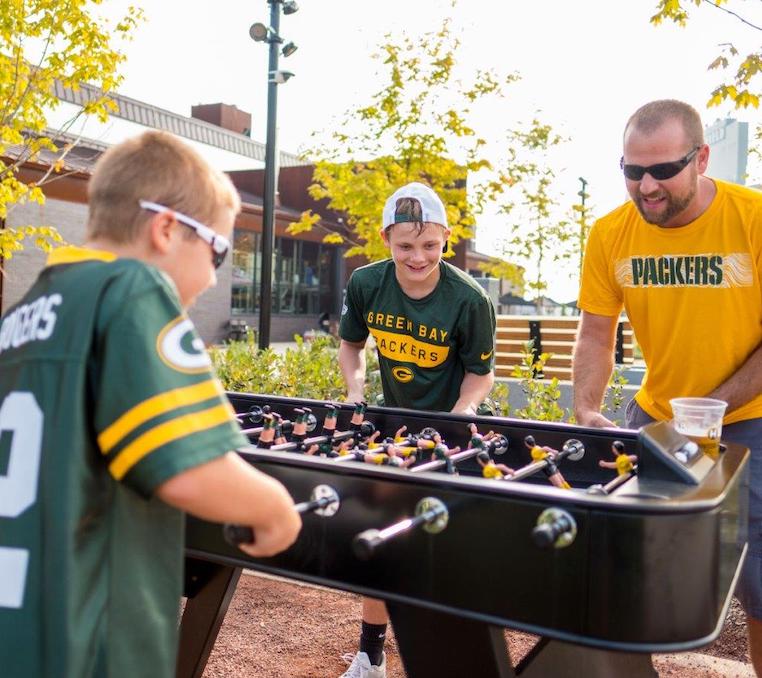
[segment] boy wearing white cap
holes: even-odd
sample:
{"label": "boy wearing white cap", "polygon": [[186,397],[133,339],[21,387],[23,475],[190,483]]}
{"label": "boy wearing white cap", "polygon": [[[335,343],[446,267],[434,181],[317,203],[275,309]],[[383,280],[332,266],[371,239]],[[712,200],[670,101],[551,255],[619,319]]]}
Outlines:
{"label": "boy wearing white cap", "polygon": [[[364,348],[368,335],[372,333],[377,347],[385,406],[474,414],[478,405],[489,393],[493,384],[495,321],[494,307],[484,291],[469,275],[442,260],[450,233],[444,206],[434,190],[416,181],[399,189],[385,202],[381,235],[392,257],[354,270],[348,284],[340,325],[339,365],[346,382],[349,402],[362,401],[366,370]],[[363,599],[363,628],[359,651],[344,676],[348,678],[381,678],[386,674],[383,647],[388,618],[383,601]]]}

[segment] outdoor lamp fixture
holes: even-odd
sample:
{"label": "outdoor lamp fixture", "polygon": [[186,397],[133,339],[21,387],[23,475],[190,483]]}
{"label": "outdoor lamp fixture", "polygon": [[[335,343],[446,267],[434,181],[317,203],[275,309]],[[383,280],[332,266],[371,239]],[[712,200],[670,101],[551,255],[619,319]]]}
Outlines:
{"label": "outdoor lamp fixture", "polygon": [[[269,46],[267,116],[267,128],[265,152],[262,223],[261,276],[259,308],[259,349],[269,348],[272,301],[272,288],[274,237],[274,211],[277,176],[276,116],[277,106],[277,87],[289,80],[295,74],[278,68],[279,53],[287,58],[297,50],[296,44],[292,42],[285,43],[279,34],[281,8],[284,15],[289,15],[298,11],[298,4],[293,0],[266,0],[271,9],[269,26],[259,22],[252,24],[249,30],[250,37],[256,42],[266,42]],[[284,46],[279,51],[279,44]]]}
{"label": "outdoor lamp fixture", "polygon": [[269,78],[268,82],[273,82],[277,84],[283,84],[289,80],[290,78],[294,76],[293,72],[281,70],[271,71],[269,74]]}
{"label": "outdoor lamp fixture", "polygon": [[279,36],[273,32],[271,28],[260,22],[252,24],[249,30],[249,34],[252,39],[257,42],[272,42],[270,41],[282,42]]}

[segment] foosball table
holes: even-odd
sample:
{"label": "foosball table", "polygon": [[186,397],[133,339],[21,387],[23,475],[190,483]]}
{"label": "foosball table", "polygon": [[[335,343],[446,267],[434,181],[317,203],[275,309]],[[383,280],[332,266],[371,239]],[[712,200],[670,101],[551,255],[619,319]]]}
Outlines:
{"label": "foosball table", "polygon": [[[746,522],[739,486],[749,450],[723,443],[718,454],[707,453],[664,422],[637,431],[596,429],[499,417],[457,415],[234,393],[228,395],[253,446],[239,451],[244,459],[286,485],[302,513],[303,528],[295,545],[273,558],[250,558],[235,543],[255,539],[248,528],[188,519],[186,542],[186,604],[180,630],[178,677],[201,676],[243,567],[385,600],[404,667],[410,678],[433,676],[654,676],[650,653],[684,651],[707,644],[719,635],[747,547],[738,537]],[[505,627],[536,634],[542,639],[519,664],[512,664],[502,631]]]}

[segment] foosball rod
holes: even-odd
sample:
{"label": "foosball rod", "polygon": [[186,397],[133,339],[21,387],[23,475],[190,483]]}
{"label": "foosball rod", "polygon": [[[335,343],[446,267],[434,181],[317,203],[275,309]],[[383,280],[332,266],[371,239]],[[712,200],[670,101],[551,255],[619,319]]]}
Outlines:
{"label": "foosball rod", "polygon": [[440,500],[434,497],[426,497],[418,502],[415,511],[415,517],[405,519],[381,530],[375,529],[369,529],[355,536],[352,543],[352,547],[355,554],[360,560],[366,560],[370,558],[377,548],[401,535],[405,534],[420,526],[431,534],[437,534],[446,528],[449,518],[449,513],[445,504]]}
{"label": "foosball rod", "polygon": [[618,475],[613,479],[604,485],[602,484],[596,484],[591,486],[586,490],[589,494],[608,495],[631,479],[637,475],[637,467],[634,467],[633,471],[624,474]]}
{"label": "foosball rod", "polygon": [[528,477],[546,468],[551,462],[556,463],[560,462],[567,458],[573,461],[579,460],[584,454],[584,447],[582,443],[575,439],[570,439],[564,445],[561,451],[552,459],[545,459],[528,464],[518,469],[512,474],[503,478],[504,481],[518,481]]}
{"label": "foosball rod", "polygon": [[[310,500],[296,504],[294,508],[298,514],[303,514],[309,512],[313,512],[322,517],[332,517],[340,507],[340,498],[335,489],[328,485],[317,485],[312,491]],[[225,540],[232,545],[237,545],[243,543],[251,544],[255,542],[255,535],[253,529],[248,526],[227,523],[222,527]]]}
{"label": "foosball rod", "polygon": [[[443,467],[447,464],[446,460],[437,459],[414,467],[409,470],[413,473],[436,470]],[[472,448],[454,454],[450,457],[450,461],[454,464],[475,457],[481,450],[477,448]]]}

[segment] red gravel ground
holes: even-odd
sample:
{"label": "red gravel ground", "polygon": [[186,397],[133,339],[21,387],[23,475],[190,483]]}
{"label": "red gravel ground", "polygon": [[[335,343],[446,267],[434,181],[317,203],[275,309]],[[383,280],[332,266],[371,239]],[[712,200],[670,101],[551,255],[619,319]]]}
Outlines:
{"label": "red gravel ground", "polygon": [[[357,596],[257,575],[242,577],[204,674],[204,678],[336,678],[347,668],[341,658],[343,654],[356,651],[360,620],[360,602]],[[714,644],[698,653],[679,655],[658,655],[653,659],[659,675],[675,678],[722,678],[754,676],[748,656],[743,613],[734,601],[720,637]],[[507,631],[506,635],[512,659],[516,662],[531,648],[536,639],[528,634]],[[397,653],[393,634],[389,634],[387,642],[387,678],[404,678],[405,674]],[[731,665],[724,659],[735,660]]]}

